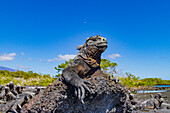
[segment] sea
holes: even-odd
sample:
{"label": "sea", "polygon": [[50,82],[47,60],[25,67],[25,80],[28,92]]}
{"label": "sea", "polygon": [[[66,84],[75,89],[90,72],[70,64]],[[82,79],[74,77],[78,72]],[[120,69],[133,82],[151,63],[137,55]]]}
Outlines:
{"label": "sea", "polygon": [[[158,93],[161,92],[159,93],[163,92],[167,92],[169,90],[140,90],[136,92],[139,93]],[[156,86],[152,86],[155,87],[170,87],[170,85],[154,85]]]}
{"label": "sea", "polygon": [[170,85],[154,85],[156,86],[152,86],[155,87],[170,87]]}

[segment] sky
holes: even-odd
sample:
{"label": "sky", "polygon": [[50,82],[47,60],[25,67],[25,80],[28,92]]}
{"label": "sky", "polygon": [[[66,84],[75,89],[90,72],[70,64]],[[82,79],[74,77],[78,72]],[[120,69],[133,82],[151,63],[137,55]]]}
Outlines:
{"label": "sky", "polygon": [[83,45],[88,37],[96,35],[100,35],[106,38],[108,42],[108,47],[102,55],[102,57],[110,60],[118,64],[117,70],[122,70],[122,73],[128,72],[140,77],[141,78],[148,78],[155,77],[170,80],[170,6],[170,0],[26,0],[1,0],[0,3],[0,66],[2,66],[25,71],[32,71],[41,74],[49,74],[52,76],[56,75],[55,67],[70,58],[74,58],[77,53],[76,46]]}

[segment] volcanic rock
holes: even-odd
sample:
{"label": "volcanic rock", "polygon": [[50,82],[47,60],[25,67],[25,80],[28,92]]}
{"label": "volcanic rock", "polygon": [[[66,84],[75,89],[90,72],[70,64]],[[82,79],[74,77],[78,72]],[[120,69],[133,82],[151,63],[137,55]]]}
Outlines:
{"label": "volcanic rock", "polygon": [[84,99],[84,103],[83,103],[75,97],[73,87],[65,84],[60,81],[57,81],[52,84],[45,89],[45,91],[39,94],[32,99],[28,104],[24,105],[21,111],[21,112],[26,113],[46,113],[50,112],[57,113],[85,113],[83,112],[90,113],[102,113],[123,112],[130,112],[130,109],[128,109],[127,100],[127,96],[128,92],[120,83],[116,84],[115,83],[114,81],[110,80],[108,76],[102,72],[103,71],[98,70],[90,77],[85,79],[92,83],[91,85],[87,85],[93,92],[93,94],[86,93],[86,98]]}

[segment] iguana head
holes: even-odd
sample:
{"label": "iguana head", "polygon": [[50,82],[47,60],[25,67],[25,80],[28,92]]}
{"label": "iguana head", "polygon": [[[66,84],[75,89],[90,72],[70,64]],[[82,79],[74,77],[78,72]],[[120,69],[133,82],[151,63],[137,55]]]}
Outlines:
{"label": "iguana head", "polygon": [[86,43],[86,47],[96,48],[97,49],[103,51],[107,48],[107,43],[106,38],[102,37],[99,35],[95,36],[93,36],[89,38],[87,38]]}
{"label": "iguana head", "polygon": [[82,45],[76,46],[78,47],[75,49],[80,50],[83,48],[93,48],[98,49],[104,51],[107,47],[107,43],[106,38],[99,36],[101,35],[95,35],[97,36],[93,36],[88,38],[87,39],[84,45]]}
{"label": "iguana head", "polygon": [[77,49],[80,50],[78,54],[78,56],[80,56],[84,59],[93,59],[99,64],[100,64],[101,58],[101,54],[104,52],[108,45],[107,44],[106,38],[102,37],[98,35],[97,36],[93,36],[89,38],[88,37],[84,45],[82,46],[78,46]]}

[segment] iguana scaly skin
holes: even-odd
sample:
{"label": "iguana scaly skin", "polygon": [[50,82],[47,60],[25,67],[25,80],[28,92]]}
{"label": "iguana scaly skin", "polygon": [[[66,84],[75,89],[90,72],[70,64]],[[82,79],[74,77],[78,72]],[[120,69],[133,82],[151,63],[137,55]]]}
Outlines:
{"label": "iguana scaly skin", "polygon": [[63,70],[61,76],[60,80],[61,80],[65,83],[67,83],[73,86],[75,90],[75,94],[78,98],[80,100],[83,102],[83,100],[85,97],[85,91],[89,91],[87,92],[91,93],[91,90],[87,87],[85,83],[90,84],[88,81],[83,79],[93,74],[96,70],[100,69],[101,55],[105,50],[107,47],[107,43],[106,39],[100,36],[94,36],[89,38],[88,38],[83,46],[79,46],[78,50],[79,50],[78,54],[77,55],[71,63],[71,65]]}

